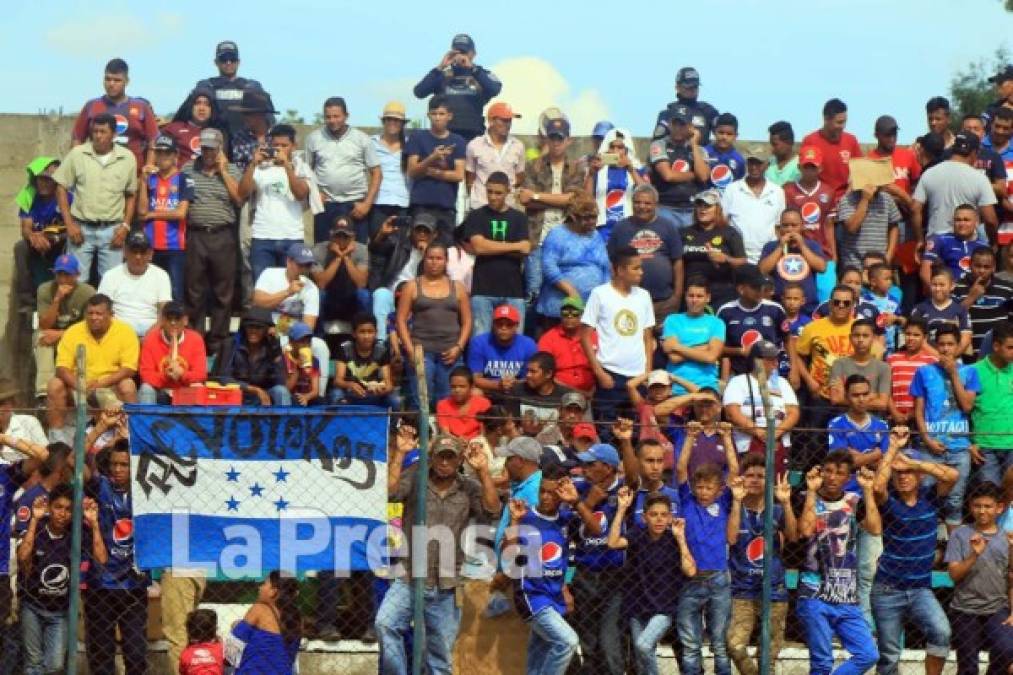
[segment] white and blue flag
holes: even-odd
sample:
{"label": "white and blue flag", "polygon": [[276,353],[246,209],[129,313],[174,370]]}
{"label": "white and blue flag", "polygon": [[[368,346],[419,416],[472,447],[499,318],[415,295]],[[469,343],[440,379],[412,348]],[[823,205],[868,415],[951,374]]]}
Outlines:
{"label": "white and blue flag", "polygon": [[170,567],[205,570],[211,576],[258,576],[276,568],[295,573],[322,570],[365,570],[381,566],[386,553],[387,499],[387,417],[374,407],[343,408],[340,413],[324,410],[281,408],[233,408],[129,406],[133,511],[137,565],[142,569]]}

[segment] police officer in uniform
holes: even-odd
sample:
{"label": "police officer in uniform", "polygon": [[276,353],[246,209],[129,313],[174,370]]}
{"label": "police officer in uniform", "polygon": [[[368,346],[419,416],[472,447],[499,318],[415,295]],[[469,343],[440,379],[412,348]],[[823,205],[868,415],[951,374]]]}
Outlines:
{"label": "police officer in uniform", "polygon": [[414,95],[420,99],[437,94],[446,95],[453,118],[449,124],[449,130],[469,141],[485,132],[483,107],[502,90],[502,83],[492,72],[474,64],[475,44],[468,34],[458,34],[453,38],[450,50],[446,53],[438,66],[429,71],[413,89]]}
{"label": "police officer in uniform", "polygon": [[654,139],[665,137],[669,134],[668,126],[673,110],[678,107],[688,112],[692,124],[700,133],[699,143],[701,147],[709,143],[711,130],[714,120],[719,115],[718,110],[708,103],[698,100],[700,77],[698,71],[693,67],[683,67],[677,72],[676,83],[676,90],[677,98],[658,113],[656,124],[653,134]]}
{"label": "police officer in uniform", "polygon": [[[232,41],[223,41],[216,46],[215,64],[219,72],[218,76],[199,81],[194,89],[209,89],[213,90],[218,107],[224,116],[230,136],[234,136],[246,127],[241,113],[237,109],[242,106],[243,94],[248,91],[263,91],[263,87],[258,81],[238,76],[239,60],[238,45]],[[274,124],[273,116],[268,122],[269,127]]]}

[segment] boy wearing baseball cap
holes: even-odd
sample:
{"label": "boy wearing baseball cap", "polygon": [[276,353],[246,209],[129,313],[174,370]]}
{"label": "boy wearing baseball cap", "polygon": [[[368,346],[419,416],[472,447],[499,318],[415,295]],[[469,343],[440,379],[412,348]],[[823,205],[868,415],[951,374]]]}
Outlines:
{"label": "boy wearing baseball cap", "polygon": [[[524,183],[525,149],[522,142],[510,134],[513,119],[522,117],[506,102],[501,100],[492,103],[487,110],[486,115],[488,126],[485,134],[474,138],[467,144],[465,159],[466,180],[472,210],[487,204],[485,185],[487,178],[495,172],[503,172],[508,176],[510,188]],[[512,191],[508,203],[514,205]]]}
{"label": "boy wearing baseball cap", "polygon": [[66,329],[83,318],[86,303],[96,292],[92,286],[79,280],[81,271],[79,261],[71,254],[63,254],[56,259],[53,269],[54,279],[40,285],[36,294],[38,322],[38,328],[33,339],[37,373],[35,388],[36,397],[46,396],[48,383],[55,375],[55,358],[56,346]]}
{"label": "boy wearing baseball cap", "polygon": [[166,271],[170,278],[173,300],[181,303],[184,299],[184,284],[187,214],[190,204],[194,199],[194,180],[190,175],[177,170],[177,148],[173,138],[164,134],[158,136],[154,143],[154,166],[143,168],[143,178],[139,182],[140,193],[137,203],[138,215],[154,251],[152,262]]}

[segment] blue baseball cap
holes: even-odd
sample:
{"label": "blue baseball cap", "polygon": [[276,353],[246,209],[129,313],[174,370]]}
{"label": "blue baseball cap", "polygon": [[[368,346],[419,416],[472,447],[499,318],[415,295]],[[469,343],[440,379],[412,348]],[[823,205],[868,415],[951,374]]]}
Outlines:
{"label": "blue baseball cap", "polygon": [[603,137],[610,131],[615,128],[611,122],[603,119],[595,124],[591,133],[591,136],[599,137]]}
{"label": "blue baseball cap", "polygon": [[80,275],[80,264],[77,258],[71,254],[62,254],[56,260],[53,269],[53,273],[62,273],[74,275]]}
{"label": "blue baseball cap", "polygon": [[291,259],[298,265],[309,265],[315,262],[312,248],[302,243],[294,243],[289,248],[287,252],[287,257]]}
{"label": "blue baseball cap", "polygon": [[295,322],[289,327],[288,334],[289,339],[293,341],[304,339],[313,335],[313,331],[306,323],[299,321]]}
{"label": "blue baseball cap", "polygon": [[591,446],[588,450],[577,455],[578,460],[584,463],[599,461],[614,467],[619,467],[620,461],[618,451],[612,445],[600,443]]}

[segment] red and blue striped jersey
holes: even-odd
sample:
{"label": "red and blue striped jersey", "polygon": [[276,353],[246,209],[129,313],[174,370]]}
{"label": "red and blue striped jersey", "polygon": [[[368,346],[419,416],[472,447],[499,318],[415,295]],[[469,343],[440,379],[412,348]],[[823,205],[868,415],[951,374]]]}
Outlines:
{"label": "red and blue striped jersey", "polygon": [[[194,181],[189,175],[178,171],[165,178],[157,174],[150,175],[146,178],[148,191],[148,211],[170,211],[178,208],[181,202],[192,202],[194,197]],[[145,231],[155,251],[185,251],[186,227],[186,219],[178,220],[151,220],[146,223]]]}

